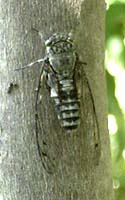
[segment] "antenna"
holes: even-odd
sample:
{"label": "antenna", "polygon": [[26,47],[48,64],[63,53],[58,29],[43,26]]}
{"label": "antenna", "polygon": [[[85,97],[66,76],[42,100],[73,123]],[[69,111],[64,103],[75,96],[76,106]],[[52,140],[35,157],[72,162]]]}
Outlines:
{"label": "antenna", "polygon": [[25,67],[15,69],[14,71],[17,71],[26,69],[31,67],[35,64],[39,63],[43,63],[43,62],[47,61],[48,57],[47,59],[47,55],[46,57],[39,59],[31,63],[24,66]]}

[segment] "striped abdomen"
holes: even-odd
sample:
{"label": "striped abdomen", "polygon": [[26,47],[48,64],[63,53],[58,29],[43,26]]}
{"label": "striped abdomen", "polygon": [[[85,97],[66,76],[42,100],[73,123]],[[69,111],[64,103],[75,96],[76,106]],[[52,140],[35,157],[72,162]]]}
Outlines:
{"label": "striped abdomen", "polygon": [[59,100],[58,109],[58,117],[61,121],[61,124],[63,128],[68,129],[66,130],[76,129],[79,124],[80,120],[79,102],[77,94],[77,91],[74,83],[73,80],[68,80],[67,79],[59,81],[59,92],[58,96]]}

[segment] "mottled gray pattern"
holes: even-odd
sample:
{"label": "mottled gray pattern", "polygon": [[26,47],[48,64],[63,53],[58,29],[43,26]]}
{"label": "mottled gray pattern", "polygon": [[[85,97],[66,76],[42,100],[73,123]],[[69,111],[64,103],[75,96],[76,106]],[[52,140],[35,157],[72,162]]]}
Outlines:
{"label": "mottled gray pattern", "polygon": [[59,33],[55,33],[57,34],[54,34],[45,42],[47,51],[47,55],[49,60],[50,66],[52,68],[52,72],[48,74],[49,84],[51,88],[51,96],[54,100],[55,106],[57,113],[58,119],[60,120],[61,124],[62,127],[68,130],[72,129],[76,129],[79,124],[79,112],[79,104],[76,86],[75,83],[74,76],[76,64],[76,54],[71,36],[71,34]]}

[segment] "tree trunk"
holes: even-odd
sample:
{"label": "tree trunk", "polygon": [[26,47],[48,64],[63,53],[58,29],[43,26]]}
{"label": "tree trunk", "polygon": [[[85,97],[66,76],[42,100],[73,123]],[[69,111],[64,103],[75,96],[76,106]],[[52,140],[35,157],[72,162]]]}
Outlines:
{"label": "tree trunk", "polygon": [[[109,139],[107,127],[107,106],[105,80],[104,67],[104,25],[105,5],[104,0],[96,1],[98,0],[63,0],[57,1],[35,0],[29,1],[9,0],[0,2],[1,24],[0,46],[1,58],[0,78],[1,82],[0,87],[0,105],[1,109],[0,116],[0,133],[1,137],[0,142],[0,149],[1,169],[0,178],[1,194],[0,199],[13,200],[80,200],[108,200],[112,200],[112,187],[111,160],[109,144]],[[72,32],[77,52],[81,62],[86,63],[83,70],[83,65],[80,66],[77,79],[80,84],[80,100],[81,122],[80,127],[72,133],[68,133],[61,128],[52,104],[48,90],[43,80],[42,93],[41,127],[39,139],[40,147],[44,147],[43,160],[39,157],[36,140],[35,129],[35,108],[34,108],[37,84],[41,66],[37,65],[28,70],[15,72],[14,69],[24,65],[45,56],[45,49],[44,42],[42,43],[37,32],[32,29],[39,29],[45,39],[57,32]],[[45,165],[48,170],[44,169],[42,161]],[[88,82],[86,81],[87,76]]]}

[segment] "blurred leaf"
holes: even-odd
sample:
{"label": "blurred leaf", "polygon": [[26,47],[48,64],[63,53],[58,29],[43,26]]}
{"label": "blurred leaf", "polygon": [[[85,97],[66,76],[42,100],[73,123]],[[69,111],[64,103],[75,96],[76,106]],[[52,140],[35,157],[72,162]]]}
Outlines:
{"label": "blurred leaf", "polygon": [[[108,107],[109,113],[112,118],[116,120],[117,128],[113,135],[110,136],[111,142],[112,157],[113,169],[114,184],[115,196],[115,200],[125,200],[125,154],[124,156],[125,148],[125,117],[123,112],[120,107],[120,105],[116,97],[116,89],[117,83],[116,78],[121,77],[120,75],[121,71],[120,70],[120,66],[123,70],[125,67],[125,0],[121,3],[115,0],[106,1],[110,4],[114,2],[116,2],[114,4],[110,5],[109,9],[107,10],[106,17],[106,50],[107,54],[106,63],[106,67],[108,71],[106,73],[107,84],[108,100]],[[120,92],[122,93],[125,91],[125,87],[123,83],[123,87],[122,87]],[[114,75],[113,77],[110,73],[114,70],[114,74],[112,73]],[[107,68],[110,67],[110,69]],[[119,71],[118,69],[119,66]]]}
{"label": "blurred leaf", "polygon": [[115,96],[115,81],[113,76],[111,76],[107,71],[106,73],[107,84],[108,100],[108,108],[109,114],[113,114],[115,116],[117,125],[118,127],[117,133],[115,135],[111,136],[111,137],[117,141],[118,146],[117,151],[115,151],[114,159],[118,161],[121,156],[125,146],[125,124],[123,112],[122,112],[120,107],[119,106],[118,102]]}
{"label": "blurred leaf", "polygon": [[125,32],[124,28],[125,24],[125,4],[117,4],[119,3],[111,5],[107,11],[106,16],[106,40],[111,36],[116,35],[120,35],[118,36],[123,37],[125,36]]}
{"label": "blurred leaf", "polygon": [[[108,49],[110,44],[110,47],[111,45],[111,41],[114,37],[115,38],[117,39],[116,43],[117,42],[114,47],[111,47],[112,49],[112,51],[117,50],[118,44],[117,40],[118,41],[119,39],[119,44],[121,47],[118,54],[117,53],[117,58],[119,55],[119,59],[121,63],[122,61],[124,68],[125,66],[125,47],[124,43],[125,33],[125,4],[112,4],[107,11],[106,16],[106,48]],[[111,52],[111,49],[110,50]]]}

